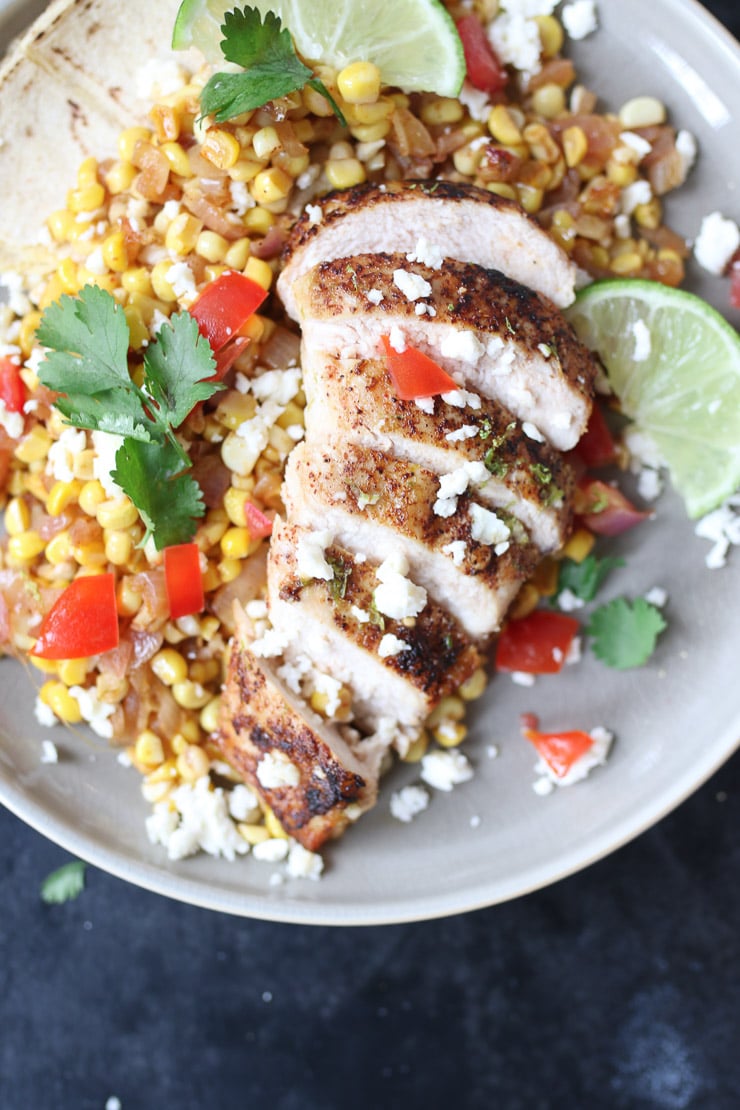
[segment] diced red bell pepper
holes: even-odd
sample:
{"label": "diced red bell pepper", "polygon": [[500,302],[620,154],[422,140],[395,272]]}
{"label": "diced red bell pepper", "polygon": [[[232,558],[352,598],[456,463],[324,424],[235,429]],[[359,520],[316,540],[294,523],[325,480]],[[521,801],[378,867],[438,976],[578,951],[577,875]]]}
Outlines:
{"label": "diced red bell pepper", "polygon": [[594,743],[593,739],[587,732],[580,730],[547,733],[543,733],[535,729],[522,728],[522,736],[533,744],[542,758],[559,778],[563,778],[578,760],[590,750]]}
{"label": "diced red bell pepper", "polygon": [[610,430],[607,424],[601,407],[598,403],[594,403],[586,430],[574,449],[576,454],[587,468],[596,468],[608,465],[614,462],[616,457],[616,446]]}
{"label": "diced red bell pepper", "polygon": [[203,611],[205,603],[199,549],[196,543],[183,544],[166,547],[163,554],[164,558],[165,582],[171,619],[175,619]]}
{"label": "diced red bell pepper", "polygon": [[57,660],[84,658],[104,653],[118,647],[119,631],[115,591],[115,579],[112,573],[78,577],[62,593],[43,620],[39,636],[30,654],[44,659]]}
{"label": "diced red bell pepper", "polygon": [[226,271],[209,284],[190,307],[189,312],[197,321],[199,330],[209,341],[216,355],[228,342],[234,338],[247,320],[257,311],[268,295],[266,290],[255,281],[236,271]]}
{"label": "diced red bell pepper", "polygon": [[611,536],[618,535],[639,523],[651,515],[648,511],[638,510],[616,487],[598,480],[586,479],[581,480],[577,485],[574,503],[575,512],[580,518],[585,527],[597,534]]}
{"label": "diced red bell pepper", "polygon": [[740,250],[734,256],[731,262],[730,269],[730,279],[731,283],[730,290],[730,303],[732,307],[740,309]]}
{"label": "diced red bell pepper", "polygon": [[396,395],[402,400],[409,400],[451,392],[459,389],[459,385],[435,362],[420,351],[412,347],[408,347],[400,354],[391,345],[389,336],[381,336],[387,359],[387,366],[392,379]]}
{"label": "diced red bell pepper", "polygon": [[20,368],[8,358],[0,358],[0,401],[4,402],[7,412],[22,413],[26,398],[26,388],[20,376]]}
{"label": "diced red bell pepper", "polygon": [[547,674],[557,673],[563,668],[566,657],[579,627],[579,622],[573,617],[557,612],[537,609],[525,617],[511,620],[506,624],[499,637],[496,648],[495,665],[499,671]]}
{"label": "diced red bell pepper", "polygon": [[273,530],[273,521],[264,514],[251,501],[246,501],[244,505],[246,524],[251,539],[263,538],[271,535]]}
{"label": "diced red bell pepper", "polygon": [[484,28],[477,16],[471,14],[463,17],[457,22],[457,29],[463,45],[468,79],[475,88],[490,93],[498,92],[506,85],[508,78],[507,72],[498,59],[488,39]]}
{"label": "diced red bell pepper", "polygon": [[251,341],[249,337],[238,336],[215,354],[216,367],[216,371],[213,376],[216,380],[221,381],[244,349],[248,346]]}

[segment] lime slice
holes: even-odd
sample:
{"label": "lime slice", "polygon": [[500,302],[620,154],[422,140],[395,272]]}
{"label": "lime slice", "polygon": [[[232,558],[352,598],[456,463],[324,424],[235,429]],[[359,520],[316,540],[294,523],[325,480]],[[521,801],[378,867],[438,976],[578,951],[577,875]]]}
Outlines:
{"label": "lime slice", "polygon": [[[307,61],[327,63],[339,69],[354,61],[371,61],[380,69],[383,83],[408,91],[428,91],[444,96],[457,96],[465,77],[465,63],[462,45],[452,18],[439,0],[316,0],[246,0],[263,15],[269,11],[275,12],[291,33],[298,51]],[[184,0],[178,12],[172,42],[175,50],[196,46],[213,65],[224,62],[220,47],[223,13],[239,6],[237,0]]]}
{"label": "lime slice", "polygon": [[690,517],[696,517],[714,509],[740,485],[740,337],[721,315],[705,302],[692,294],[649,281],[622,279],[597,282],[581,291],[566,314],[583,342],[598,353],[625,414],[654,441],[668,467],[673,485],[683,497]]}

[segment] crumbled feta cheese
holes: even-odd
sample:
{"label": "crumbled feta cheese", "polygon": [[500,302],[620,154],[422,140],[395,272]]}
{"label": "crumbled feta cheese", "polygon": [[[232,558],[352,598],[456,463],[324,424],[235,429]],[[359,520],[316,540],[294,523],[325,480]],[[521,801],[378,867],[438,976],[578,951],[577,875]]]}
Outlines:
{"label": "crumbled feta cheese", "polygon": [[655,586],[646,592],[644,596],[647,602],[659,608],[664,607],[668,599],[667,591],[661,587]]}
{"label": "crumbled feta cheese", "polygon": [[404,823],[410,823],[416,816],[427,808],[431,796],[423,787],[416,785],[409,785],[392,794],[390,800],[390,812],[394,818]]}
{"label": "crumbled feta cheese", "polygon": [[565,5],[562,10],[561,16],[564,28],[571,39],[578,40],[585,38],[596,30],[598,25],[594,0],[574,0],[574,2]]}
{"label": "crumbled feta cheese", "polygon": [[270,628],[259,638],[251,642],[248,646],[251,653],[260,658],[274,658],[283,654],[290,641],[290,634],[286,631]]}
{"label": "crumbled feta cheese", "polygon": [[421,778],[429,785],[436,789],[444,791],[451,791],[455,785],[463,783],[472,779],[474,772],[467,758],[457,748],[447,750],[434,750],[424,755],[421,762]]}
{"label": "crumbled feta cheese", "polygon": [[451,443],[464,441],[473,438],[478,435],[479,430],[477,425],[462,425],[458,430],[446,433],[445,438]]}
{"label": "crumbled feta cheese", "polygon": [[425,315],[432,318],[437,316],[436,309],[432,306],[424,302],[420,302],[415,305],[415,314],[420,317]]}
{"label": "crumbled feta cheese", "polygon": [[442,553],[449,555],[452,559],[455,566],[461,566],[464,560],[467,546],[466,541],[453,541],[445,545],[441,549]]}
{"label": "crumbled feta cheese", "polygon": [[475,503],[471,503],[469,509],[471,521],[471,536],[475,541],[489,546],[503,544],[511,536],[511,529],[493,512]]}
{"label": "crumbled feta cheese", "polygon": [[485,351],[485,347],[472,331],[460,330],[449,328],[443,334],[440,346],[440,352],[443,357],[458,361],[462,361],[472,365],[476,365]]}
{"label": "crumbled feta cheese", "polygon": [[296,552],[298,575],[304,580],[321,579],[329,582],[334,579],[334,570],[327,562],[325,558],[325,549],[333,543],[333,533],[324,530],[312,532],[301,536],[298,541]]}
{"label": "crumbled feta cheese", "polygon": [[724,217],[720,212],[716,211],[704,217],[694,247],[694,256],[702,267],[713,274],[722,275],[734,254],[740,246],[740,230],[734,220]]}
{"label": "crumbled feta cheese", "polygon": [[440,476],[437,499],[433,506],[433,511],[436,515],[446,518],[452,516],[457,509],[458,499],[467,489],[470,484],[480,486],[489,480],[490,474],[483,463],[467,461],[463,465],[448,473]]}
{"label": "crumbled feta cheese", "polygon": [[540,68],[541,41],[539,28],[534,18],[534,14],[550,14],[556,3],[545,2],[525,5],[527,9],[534,8],[546,10],[524,14],[524,7],[509,0],[497,18],[493,20],[488,29],[488,37],[499,60],[506,65],[510,65],[519,71],[531,74],[538,72]]}
{"label": "crumbled feta cheese", "polygon": [[191,784],[185,783],[172,792],[168,799],[157,803],[152,814],[146,821],[146,828],[150,843],[161,844],[166,848],[169,860],[178,860],[194,854],[199,850],[231,860],[249,851],[249,846],[239,833],[228,812],[224,791],[220,788],[212,788],[208,776],[203,776]]}
{"label": "crumbled feta cheese", "polygon": [[86,268],[92,273],[98,275],[104,275],[107,271],[107,267],[103,258],[102,247],[97,247],[87,256],[86,263]]}
{"label": "crumbled feta cheese", "polygon": [[326,699],[324,710],[325,716],[330,719],[334,717],[341,705],[342,683],[330,675],[315,671],[312,677],[312,681],[314,692],[324,695]]}
{"label": "crumbled feta cheese", "polygon": [[594,767],[602,765],[606,762],[613,739],[613,734],[605,728],[598,726],[591,730],[592,745],[579,759],[574,762],[565,775],[559,777],[544,759],[540,758],[535,766],[535,773],[549,781],[554,786],[563,787],[571,785],[586,778]]}
{"label": "crumbled feta cheese", "polygon": [[350,609],[351,614],[360,624],[368,623],[370,620],[370,613],[367,611],[353,604]]}
{"label": "crumbled feta cheese", "polygon": [[514,684],[524,687],[532,687],[535,683],[535,675],[528,672],[523,672],[515,671],[511,673],[511,679]]}
{"label": "crumbled feta cheese", "polygon": [[641,498],[645,500],[650,501],[657,499],[660,495],[663,489],[663,482],[659,470],[648,467],[642,467],[638,473],[637,490]]}
{"label": "crumbled feta cheese", "polygon": [[287,860],[286,869],[288,876],[292,878],[303,878],[309,880],[316,881],[320,879],[324,866],[324,862],[320,854],[309,851],[296,841],[291,841]]}
{"label": "crumbled feta cheese", "polygon": [[177,261],[165,272],[165,279],[172,288],[175,295],[179,300],[190,300],[195,298],[197,290],[193,274],[187,262],[183,261]]}
{"label": "crumbled feta cheese", "polygon": [[310,659],[304,654],[298,654],[280,666],[277,670],[277,675],[291,691],[300,695],[302,692],[302,681],[313,671],[313,665]]}
{"label": "crumbled feta cheese", "polygon": [[[10,412],[4,400],[0,400],[0,425],[11,439],[17,440],[23,435],[25,424],[23,414],[19,412]],[[56,446],[55,442],[50,449]]]}
{"label": "crumbled feta cheese", "polygon": [[457,389],[441,395],[444,403],[459,408],[468,407],[475,411],[481,410],[481,399],[479,395],[464,389]]}
{"label": "crumbled feta cheese", "polygon": [[308,218],[309,226],[319,226],[323,221],[323,211],[320,205],[306,204],[305,208],[305,212]]}
{"label": "crumbled feta cheese", "polygon": [[432,395],[428,397],[419,397],[415,398],[415,404],[420,410],[430,415],[433,415],[435,410],[435,399]]}
{"label": "crumbled feta cheese", "polygon": [[684,179],[688,174],[696,161],[697,153],[697,143],[695,138],[692,133],[686,130],[680,130],[676,136],[675,145],[677,151],[680,157]]}
{"label": "crumbled feta cheese", "polygon": [[614,219],[614,231],[617,238],[622,239],[626,239],[630,237],[631,233],[631,226],[630,217],[622,213],[618,213]]}
{"label": "crumbled feta cheese", "polygon": [[105,1106],[105,1110],[122,1110],[122,1104],[120,1099],[115,1096],[110,1096],[107,1100]]}
{"label": "crumbled feta cheese", "polygon": [[649,203],[653,195],[650,183],[646,180],[640,179],[625,187],[621,192],[620,205],[622,213],[629,216],[633,213],[638,206]]}
{"label": "crumbled feta cheese", "polygon": [[112,704],[102,702],[95,687],[71,686],[69,690],[70,695],[77,701],[83,719],[96,734],[105,739],[112,739],[113,729],[110,718],[114,713],[116,707]]}
{"label": "crumbled feta cheese", "polygon": [[32,311],[32,305],[26,293],[24,279],[20,273],[13,271],[0,272],[0,288],[5,289],[7,293],[6,300],[9,308],[17,317],[24,317]]}
{"label": "crumbled feta cheese", "polygon": [[468,109],[471,119],[484,123],[488,120],[492,107],[488,93],[477,89],[466,79],[458,96],[461,103]]}
{"label": "crumbled feta cheese", "polygon": [[376,288],[373,288],[366,293],[367,298],[372,304],[377,305],[383,301],[384,295],[382,291]]}
{"label": "crumbled feta cheese", "polygon": [[234,786],[227,796],[229,814],[234,820],[242,822],[253,822],[259,819],[260,809],[257,797],[251,789],[244,784],[240,784]]}
{"label": "crumbled feta cheese", "polygon": [[408,649],[407,643],[391,633],[386,633],[381,639],[378,648],[378,654],[380,658],[388,658],[393,657]]}
{"label": "crumbled feta cheese", "polygon": [[279,752],[267,751],[262,757],[257,765],[256,776],[262,787],[266,789],[278,789],[284,787],[297,787],[300,783],[300,770],[288,757]]}
{"label": "crumbled feta cheese", "polygon": [[57,747],[51,740],[46,739],[42,741],[40,760],[41,764],[57,764],[59,759]]}
{"label": "crumbled feta cheese", "polygon": [[253,847],[252,852],[254,858],[259,861],[273,863],[282,861],[287,857],[289,850],[289,844],[287,839],[281,837],[279,838],[270,838],[260,842]]}
{"label": "crumbled feta cheese", "polygon": [[584,606],[585,602],[569,588],[565,588],[558,593],[557,600],[559,608],[564,612],[570,612]]}
{"label": "crumbled feta cheese", "polygon": [[652,349],[651,336],[650,331],[643,320],[638,319],[633,324],[631,329],[635,342],[632,358],[636,362],[646,361],[649,357]]}
{"label": "crumbled feta cheese", "polygon": [[626,146],[639,157],[635,160],[640,161],[653,149],[651,143],[642,136],[630,130],[625,130],[620,133],[619,138],[622,144]]}
{"label": "crumbled feta cheese", "polygon": [[580,636],[574,636],[564,657],[564,665],[574,665],[581,661],[582,655],[582,642]]}
{"label": "crumbled feta cheese", "polygon": [[730,498],[720,507],[701,518],[695,526],[695,534],[712,542],[713,546],[705,558],[705,564],[710,569],[718,569],[725,565],[730,545],[740,545],[740,514],[736,510],[740,509],[740,497],[736,496]]}
{"label": "crumbled feta cheese", "polygon": [[628,426],[623,434],[623,441],[629,453],[630,459],[630,468],[633,473],[639,473],[642,467],[646,466],[657,470],[665,464],[658,447],[649,435],[633,426]]}
{"label": "crumbled feta cheese", "polygon": [[46,473],[57,481],[68,482],[74,480],[74,465],[75,457],[87,448],[87,440],[85,431],[67,427],[62,432],[59,438],[50,445],[47,456]]}
{"label": "crumbled feta cheese", "polygon": [[266,600],[261,599],[253,599],[245,604],[245,611],[248,617],[253,620],[257,620],[266,619],[268,612]]}
{"label": "crumbled feta cheese", "polygon": [[494,744],[491,744],[486,746],[486,754],[489,759],[497,759],[500,753],[498,746]]}
{"label": "crumbled feta cheese", "polygon": [[540,443],[545,442],[545,437],[537,427],[531,422],[525,420],[522,424],[522,430],[526,436]]}
{"label": "crumbled feta cheese", "polygon": [[374,603],[378,611],[384,615],[397,620],[418,616],[427,604],[427,592],[423,587],[415,585],[407,576],[409,569],[408,562],[402,554],[398,553],[388,557],[376,570],[376,576],[380,584],[373,593]]}
{"label": "crumbled feta cheese", "polygon": [[37,694],[34,704],[34,715],[39,724],[45,727],[53,727],[59,723],[58,719],[50,707],[43,702]]}
{"label": "crumbled feta cheese", "polygon": [[444,256],[439,245],[432,243],[426,237],[420,236],[415,245],[414,250],[406,255],[406,260],[412,263],[416,262],[434,269],[439,269],[442,265],[444,260]]}
{"label": "crumbled feta cheese", "polygon": [[407,347],[405,335],[399,326],[393,325],[390,330],[389,335],[389,346],[398,354],[404,353]]}
{"label": "crumbled feta cheese", "polygon": [[425,298],[430,296],[432,292],[432,288],[429,282],[419,275],[402,269],[396,269],[393,274],[393,283],[409,301],[414,301],[420,298]]}

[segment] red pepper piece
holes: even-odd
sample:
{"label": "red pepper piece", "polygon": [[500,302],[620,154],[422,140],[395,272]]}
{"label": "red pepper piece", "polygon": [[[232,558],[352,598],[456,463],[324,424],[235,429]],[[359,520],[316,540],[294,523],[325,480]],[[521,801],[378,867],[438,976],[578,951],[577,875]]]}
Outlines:
{"label": "red pepper piece", "polygon": [[112,573],[78,577],[64,590],[42,622],[40,634],[30,654],[42,658],[53,660],[84,658],[104,653],[117,647],[119,640],[119,631],[115,592],[115,579]]}
{"label": "red pepper piece", "polygon": [[506,71],[497,57],[488,39],[481,21],[474,14],[463,16],[457,23],[457,29],[463,45],[468,79],[475,88],[490,93],[498,92],[506,85],[508,78]]}
{"label": "red pepper piece", "polygon": [[22,413],[26,398],[26,388],[21,378],[19,367],[8,358],[0,358],[0,401],[4,402],[7,412]]}
{"label": "red pepper piece", "polygon": [[190,307],[189,312],[197,320],[199,331],[208,339],[215,354],[236,336],[242,326],[257,310],[267,297],[267,291],[255,281],[235,271],[227,271],[210,283]]}
{"label": "red pepper piece", "polygon": [[577,761],[593,746],[593,738],[585,731],[577,730],[549,733],[543,733],[533,729],[523,728],[522,735],[533,744],[542,758],[559,778],[563,778]]}
{"label": "red pepper piece", "polygon": [[731,307],[740,309],[740,250],[733,257],[730,266],[730,279],[731,283],[730,290],[730,301]]}
{"label": "red pepper piece", "polygon": [[451,392],[460,389],[459,385],[434,361],[417,349],[408,346],[403,353],[395,351],[388,336],[381,337],[386,352],[388,369],[391,376],[396,394],[401,400],[409,400]]}
{"label": "red pepper piece", "polygon": [[205,603],[199,548],[195,542],[166,547],[163,554],[164,558],[165,582],[171,618],[175,619],[203,611]]}
{"label": "red pepper piece", "polygon": [[273,521],[258,509],[253,503],[246,501],[244,505],[246,524],[251,539],[263,538],[271,535],[273,530]]}
{"label": "red pepper piece", "polygon": [[495,661],[496,669],[501,671],[543,674],[557,673],[563,668],[566,656],[580,625],[575,618],[560,613],[537,609],[525,617],[508,621],[497,641]]}
{"label": "red pepper piece", "polygon": [[614,462],[616,457],[616,446],[600,405],[595,403],[592,409],[587,428],[574,449],[576,454],[586,467],[593,468],[605,466]]}

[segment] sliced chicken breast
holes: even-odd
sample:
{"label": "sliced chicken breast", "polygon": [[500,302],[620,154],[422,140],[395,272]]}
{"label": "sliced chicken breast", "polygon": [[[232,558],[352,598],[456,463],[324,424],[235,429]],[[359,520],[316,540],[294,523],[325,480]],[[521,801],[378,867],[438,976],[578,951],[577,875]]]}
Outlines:
{"label": "sliced chicken breast", "polygon": [[567,538],[572,518],[571,502],[574,483],[572,468],[556,450],[525,435],[520,422],[498,402],[482,399],[479,407],[445,401],[444,395],[424,400],[421,408],[415,401],[398,399],[385,363],[380,360],[352,360],[329,357],[304,345],[302,360],[306,401],[306,441],[319,446],[332,436],[414,462],[441,475],[467,463],[483,462],[490,474],[485,482],[476,485],[475,496],[481,503],[514,514],[524,525],[534,542],[544,553],[560,548]]}
{"label": "sliced chicken breast", "polygon": [[[333,543],[325,548],[323,558],[333,576],[307,579],[300,566],[301,556],[312,544],[315,532],[278,521],[272,535],[268,565],[268,597],[271,625],[287,637],[296,637],[285,652],[290,658],[304,657],[352,689],[354,718],[364,730],[375,733],[390,716],[401,726],[416,731],[443,697],[454,692],[481,664],[481,656],[455,620],[436,603],[402,581],[404,576],[369,562],[356,562],[352,553]],[[391,607],[399,616],[393,617],[383,610]],[[412,611],[417,615],[400,617]]]}
{"label": "sliced chicken breast", "polygon": [[504,519],[476,503],[466,491],[471,482],[484,475],[463,469],[441,477],[413,463],[386,457],[381,453],[332,441],[323,449],[301,444],[289,456],[282,493],[290,521],[329,533],[337,544],[378,562],[400,553],[408,562],[410,580],[428,591],[429,596],[448,609],[472,638],[486,637],[497,630],[513,598],[536,564],[538,553],[519,522],[512,517]]}
{"label": "sliced chicken breast", "polygon": [[531,290],[494,271],[450,260],[440,270],[408,261],[400,254],[350,256],[318,265],[295,283],[294,289],[305,348],[350,358],[377,358],[383,351],[381,336],[389,336],[396,351],[411,345],[427,354],[470,389],[500,402],[522,420],[534,439],[541,435],[560,450],[572,449],[585,429],[590,413],[595,364],[591,353],[582,345],[559,311]]}
{"label": "sliced chicken breast", "polygon": [[562,308],[573,302],[576,268],[565,253],[532,218],[513,202],[471,185],[441,181],[421,181],[363,185],[331,194],[315,202],[309,214],[304,214],[295,226],[285,249],[283,271],[276,286],[289,314],[297,319],[294,285],[299,277],[321,262],[393,247],[399,254],[415,253],[422,236],[443,257],[495,269],[538,291]]}
{"label": "sliced chicken breast", "polygon": [[272,809],[285,831],[310,850],[317,850],[327,839],[340,835],[350,820],[375,804],[380,760],[385,749],[373,740],[351,746],[337,729],[318,716],[282,683],[268,664],[251,653],[242,634],[238,634],[231,647],[227,679],[222,696],[221,722],[218,743],[225,758]]}

